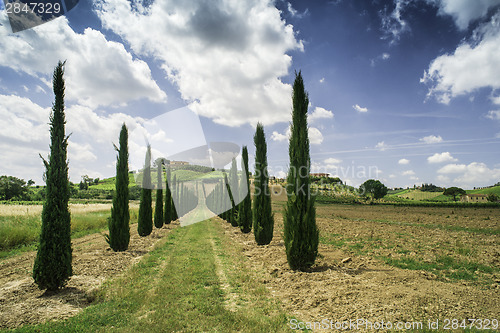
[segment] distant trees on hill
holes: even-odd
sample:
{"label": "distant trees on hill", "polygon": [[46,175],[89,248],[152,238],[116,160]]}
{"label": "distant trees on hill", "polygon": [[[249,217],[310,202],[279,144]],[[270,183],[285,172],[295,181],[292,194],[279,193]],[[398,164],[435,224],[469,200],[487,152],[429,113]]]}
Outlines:
{"label": "distant trees on hill", "polygon": [[444,189],[435,185],[431,184],[425,184],[427,183],[423,184],[422,184],[420,189],[422,190],[420,191],[433,192],[440,192],[444,191]]}

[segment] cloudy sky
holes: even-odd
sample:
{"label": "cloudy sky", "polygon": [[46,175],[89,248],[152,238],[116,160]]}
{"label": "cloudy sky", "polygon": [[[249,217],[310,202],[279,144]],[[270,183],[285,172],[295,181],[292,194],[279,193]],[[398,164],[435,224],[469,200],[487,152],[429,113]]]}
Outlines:
{"label": "cloudy sky", "polygon": [[[106,0],[80,0],[79,4],[65,16],[28,30],[12,33],[4,8],[0,6],[0,173],[42,182],[43,163],[37,154],[48,155],[48,120],[52,103],[51,74],[58,60],[65,60],[67,133],[72,133],[69,143],[70,179],[77,183],[84,174],[94,177],[109,177],[115,174],[113,142],[117,143],[121,124],[125,122],[132,134],[131,158],[143,159],[145,139],[157,143],[156,154],[162,154],[167,146],[179,148],[180,138],[193,147],[210,142],[231,142],[248,146],[252,155],[254,127],[259,120],[265,125],[271,173],[283,177],[288,165],[288,129],[291,118],[291,88],[296,72],[301,69],[310,98],[309,117],[312,167],[314,171],[332,173],[355,187],[370,177],[380,179],[389,187],[405,187],[426,182],[444,186],[488,186],[500,180],[500,0],[319,0],[315,1],[255,0],[156,0],[150,1]],[[189,110],[181,116],[178,110]]]}

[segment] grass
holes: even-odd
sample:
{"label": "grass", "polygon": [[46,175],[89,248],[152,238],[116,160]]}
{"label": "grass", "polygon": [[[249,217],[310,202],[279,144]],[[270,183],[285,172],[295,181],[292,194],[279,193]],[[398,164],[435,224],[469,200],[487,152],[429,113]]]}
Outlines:
{"label": "grass", "polygon": [[[36,249],[36,244],[38,240],[41,228],[41,215],[33,215],[0,216],[0,258],[4,258],[24,252]],[[107,219],[110,215],[110,209],[104,211],[100,211],[80,212],[71,214],[71,238],[78,238],[90,234],[100,232],[107,229]],[[137,208],[131,210],[131,224],[137,221]]]}
{"label": "grass", "polygon": [[[225,239],[220,227],[213,220],[199,223],[187,227],[175,229],[138,263],[123,275],[115,279],[105,282],[98,295],[98,301],[70,319],[58,322],[51,322],[35,326],[27,326],[14,330],[14,332],[159,332],[172,331],[195,332],[282,332],[289,331],[288,318],[275,301],[271,300],[266,288],[256,282],[245,258]],[[226,288],[222,287],[219,270],[225,271],[227,284]],[[228,292],[233,295],[235,306],[228,306],[227,298]]]}

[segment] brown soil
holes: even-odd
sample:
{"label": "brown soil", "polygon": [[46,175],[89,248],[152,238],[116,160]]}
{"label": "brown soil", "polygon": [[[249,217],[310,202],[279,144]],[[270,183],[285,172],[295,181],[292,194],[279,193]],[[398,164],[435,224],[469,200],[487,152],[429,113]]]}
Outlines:
{"label": "brown soil", "polygon": [[[422,321],[425,329],[428,320],[456,319],[461,321],[468,318],[495,319],[500,318],[500,307],[498,302],[500,298],[499,277],[494,275],[495,282],[492,286],[464,281],[440,281],[432,272],[401,269],[387,265],[370,255],[361,255],[330,245],[320,244],[318,260],[309,272],[299,272],[290,270],[287,263],[284,244],[282,236],[283,224],[280,206],[273,204],[275,209],[275,229],[273,241],[267,246],[256,246],[253,233],[243,234],[229,224],[221,221],[225,234],[237,244],[241,244],[243,254],[247,256],[250,264],[256,272],[262,272],[257,278],[271,290],[272,295],[280,299],[287,313],[296,317],[305,322],[320,322],[324,319],[339,321],[363,319],[372,322],[389,321],[393,323],[402,322]],[[363,225],[345,219],[339,220],[332,218],[318,218],[317,223],[321,233],[325,234],[331,232],[342,233],[354,238],[356,234],[365,233],[369,235],[371,231],[370,223]],[[498,267],[498,235],[478,235],[486,241],[497,245],[483,249],[485,253],[478,253],[482,261]],[[395,229],[381,227],[375,231],[380,239],[392,239]],[[346,206],[348,211],[342,213],[354,215],[356,210],[367,217],[375,215],[368,212],[372,207],[367,206],[365,211],[354,206]],[[341,206],[318,206],[318,215],[332,215],[332,210],[342,210]],[[442,240],[447,234],[440,235],[441,230],[431,230],[438,237],[432,242]],[[423,237],[428,230],[424,229],[419,232],[417,237]],[[493,227],[498,228],[498,211],[496,215]],[[470,237],[469,233],[460,232],[465,238]],[[457,237],[452,233],[448,232],[447,237]],[[401,219],[405,215],[393,213]],[[466,219],[461,215],[460,224]],[[491,226],[492,221],[485,221]],[[394,209],[392,206],[386,213]],[[476,224],[484,224],[481,220]],[[361,329],[367,330],[362,324]]]}
{"label": "brown soil", "polygon": [[128,250],[123,252],[113,252],[105,241],[104,234],[94,234],[73,240],[73,275],[68,282],[67,286],[59,291],[50,294],[38,289],[31,276],[34,259],[37,253],[31,252],[0,261],[0,328],[13,328],[28,324],[36,324],[50,320],[59,320],[73,316],[91,303],[95,296],[97,288],[108,278],[117,276],[139,260],[142,256],[151,250],[156,243],[172,229],[178,226],[178,221],[159,229],[153,228],[152,234],[147,237],[141,237],[137,234],[136,225],[130,227],[131,235],[130,244]]}

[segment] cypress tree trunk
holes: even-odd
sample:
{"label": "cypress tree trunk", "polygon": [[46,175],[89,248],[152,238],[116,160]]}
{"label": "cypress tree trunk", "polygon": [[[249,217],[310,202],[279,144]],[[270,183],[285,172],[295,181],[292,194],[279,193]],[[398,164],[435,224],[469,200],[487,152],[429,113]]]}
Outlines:
{"label": "cypress tree trunk", "polygon": [[292,270],[304,270],[310,268],[314,263],[318,252],[319,232],[316,225],[314,199],[311,194],[309,177],[310,169],[309,141],[308,136],[307,113],[309,101],[308,95],[305,91],[302,77],[300,71],[296,76],[293,88],[293,106],[291,132],[289,147],[290,168],[287,179],[287,191],[288,199],[283,216],[284,220],[284,239],[288,264]]}
{"label": "cypress tree trunk", "polygon": [[157,175],[157,184],[158,184],[156,192],[155,214],[154,217],[154,224],[156,228],[161,228],[163,225],[163,193],[162,186],[163,184],[162,179],[163,165],[163,161],[159,159],[157,162],[158,166]]}
{"label": "cypress tree trunk", "polygon": [[123,123],[121,130],[119,140],[120,148],[115,147],[118,153],[116,168],[115,191],[113,199],[113,206],[111,210],[111,217],[108,222],[109,234],[106,239],[111,248],[115,251],[124,251],[128,248],[130,237],[129,222],[130,218],[129,207],[129,195],[128,154],[128,131],[126,125]]}
{"label": "cypress tree trunk", "polygon": [[240,230],[244,233],[248,233],[251,231],[252,223],[252,214],[250,184],[249,174],[248,167],[248,151],[246,146],[243,146],[242,151],[242,164],[244,173],[242,179],[240,189],[243,192],[245,188],[244,186],[246,185],[247,193],[240,204],[239,215],[238,214]]}
{"label": "cypress tree trunk", "polygon": [[164,223],[166,224],[170,224],[172,220],[172,196],[170,188],[170,181],[171,177],[170,168],[167,164],[166,169],[166,184],[165,195],[164,216]]}
{"label": "cypress tree trunk", "polygon": [[49,162],[43,159],[46,169],[45,173],[46,179],[46,198],[43,206],[41,231],[38,249],[33,268],[33,279],[40,289],[46,289],[52,291],[64,286],[72,273],[72,254],[70,230],[71,219],[68,204],[70,192],[68,174],[67,151],[68,138],[65,134],[65,122],[64,105],[65,85],[63,77],[65,63],[59,62],[53,73],[53,89],[55,96],[55,100],[50,118],[50,128],[51,140]]}
{"label": "cypress tree trunk", "polygon": [[271,199],[268,184],[269,179],[267,169],[267,148],[264,131],[262,124],[258,123],[254,137],[254,141],[256,148],[254,187],[255,189],[253,207],[253,226],[255,239],[258,245],[265,245],[270,243],[273,237],[274,223],[274,216],[271,207]]}
{"label": "cypress tree trunk", "polygon": [[151,173],[151,147],[152,146],[148,145],[147,150],[145,161],[145,167],[143,172],[143,176],[141,196],[139,211],[138,222],[138,234],[141,236],[148,236],[152,231],[153,222],[152,217],[152,206]]}

